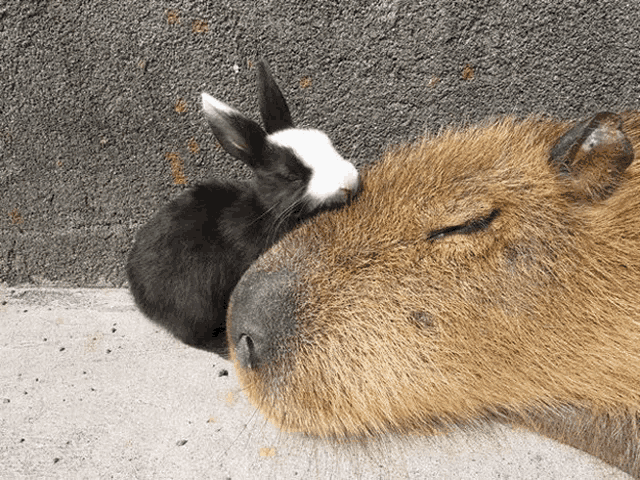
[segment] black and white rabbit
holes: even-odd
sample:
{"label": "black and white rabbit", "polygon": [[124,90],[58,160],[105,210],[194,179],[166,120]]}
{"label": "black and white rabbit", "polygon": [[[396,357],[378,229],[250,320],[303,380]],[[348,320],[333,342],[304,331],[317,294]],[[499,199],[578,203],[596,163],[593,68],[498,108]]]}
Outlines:
{"label": "black and white rabbit", "polygon": [[295,129],[287,105],[265,62],[257,64],[260,111],[266,131],[236,110],[205,93],[202,94],[203,111],[217,139],[226,151],[249,166],[255,174],[251,182],[241,183],[214,180],[194,187],[167,204],[139,231],[128,259],[127,272],[130,288],[136,303],[143,313],[187,344],[224,353],[226,347],[225,322],[228,299],[234,287],[251,263],[285,233],[316,212],[345,203],[359,188],[359,177],[356,168],[339,155],[326,135],[319,130]]}

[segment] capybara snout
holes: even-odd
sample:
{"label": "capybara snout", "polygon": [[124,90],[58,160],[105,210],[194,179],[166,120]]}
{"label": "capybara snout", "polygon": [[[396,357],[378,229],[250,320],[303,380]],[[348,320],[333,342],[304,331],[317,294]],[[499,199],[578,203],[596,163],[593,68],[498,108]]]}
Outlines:
{"label": "capybara snout", "polygon": [[[257,272],[249,274],[245,282],[235,291],[236,305],[235,313],[237,321],[233,322],[229,335],[236,347],[236,358],[242,367],[252,369],[274,362],[289,352],[279,350],[287,346],[286,340],[295,334],[295,298],[291,295],[295,292],[291,285],[292,276],[285,270],[280,270],[276,272]],[[252,288],[256,284],[260,288]]]}
{"label": "capybara snout", "polygon": [[490,418],[520,424],[587,451],[635,475],[640,476],[640,168],[634,158],[640,142],[640,115],[600,113],[585,121],[571,124],[540,117],[517,120],[509,118],[466,129],[453,129],[411,145],[395,148],[362,175],[361,194],[346,208],[319,215],[286,236],[263,255],[246,273],[233,292],[228,319],[229,344],[241,379],[252,402],[283,429],[328,437],[358,437],[387,432],[435,433],[452,425],[468,425]]}

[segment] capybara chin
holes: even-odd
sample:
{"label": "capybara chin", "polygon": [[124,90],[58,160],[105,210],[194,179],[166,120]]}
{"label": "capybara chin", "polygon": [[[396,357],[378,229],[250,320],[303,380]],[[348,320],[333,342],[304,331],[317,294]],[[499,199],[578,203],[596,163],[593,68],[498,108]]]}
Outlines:
{"label": "capybara chin", "polygon": [[520,425],[586,451],[640,478],[640,167],[633,157],[640,147],[640,113],[600,113],[581,123],[567,123],[540,117],[518,120],[509,118],[461,130],[455,129],[391,151],[363,175],[361,195],[346,208],[320,215],[284,237],[247,271],[232,294],[227,337],[238,374],[252,402],[281,429],[332,438],[359,438],[391,432],[427,434],[490,420]]}

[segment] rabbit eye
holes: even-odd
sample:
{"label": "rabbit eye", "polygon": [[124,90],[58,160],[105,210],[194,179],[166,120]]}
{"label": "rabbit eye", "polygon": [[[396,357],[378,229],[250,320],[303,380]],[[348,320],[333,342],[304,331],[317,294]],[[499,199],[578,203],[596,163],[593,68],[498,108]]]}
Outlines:
{"label": "rabbit eye", "polygon": [[297,175],[296,174],[291,172],[287,172],[280,175],[279,177],[288,184],[295,185],[301,184],[302,183],[302,179]]}
{"label": "rabbit eye", "polygon": [[427,235],[427,240],[435,240],[443,238],[449,235],[458,234],[471,234],[486,229],[500,213],[499,209],[494,209],[489,215],[458,225],[438,229],[431,232]]}

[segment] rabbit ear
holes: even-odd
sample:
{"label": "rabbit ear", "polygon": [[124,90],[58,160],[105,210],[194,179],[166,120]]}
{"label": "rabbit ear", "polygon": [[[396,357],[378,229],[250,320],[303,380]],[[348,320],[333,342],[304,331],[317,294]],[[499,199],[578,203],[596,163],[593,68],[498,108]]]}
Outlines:
{"label": "rabbit ear", "polygon": [[270,134],[282,130],[294,127],[290,112],[285,100],[278,86],[272,76],[268,65],[264,60],[260,60],[257,64],[258,94],[260,110],[262,118],[266,131]]}
{"label": "rabbit ear", "polygon": [[262,156],[266,135],[265,131],[257,124],[231,107],[207,94],[202,92],[202,101],[204,114],[216,137],[224,149],[230,154],[253,168]]}

